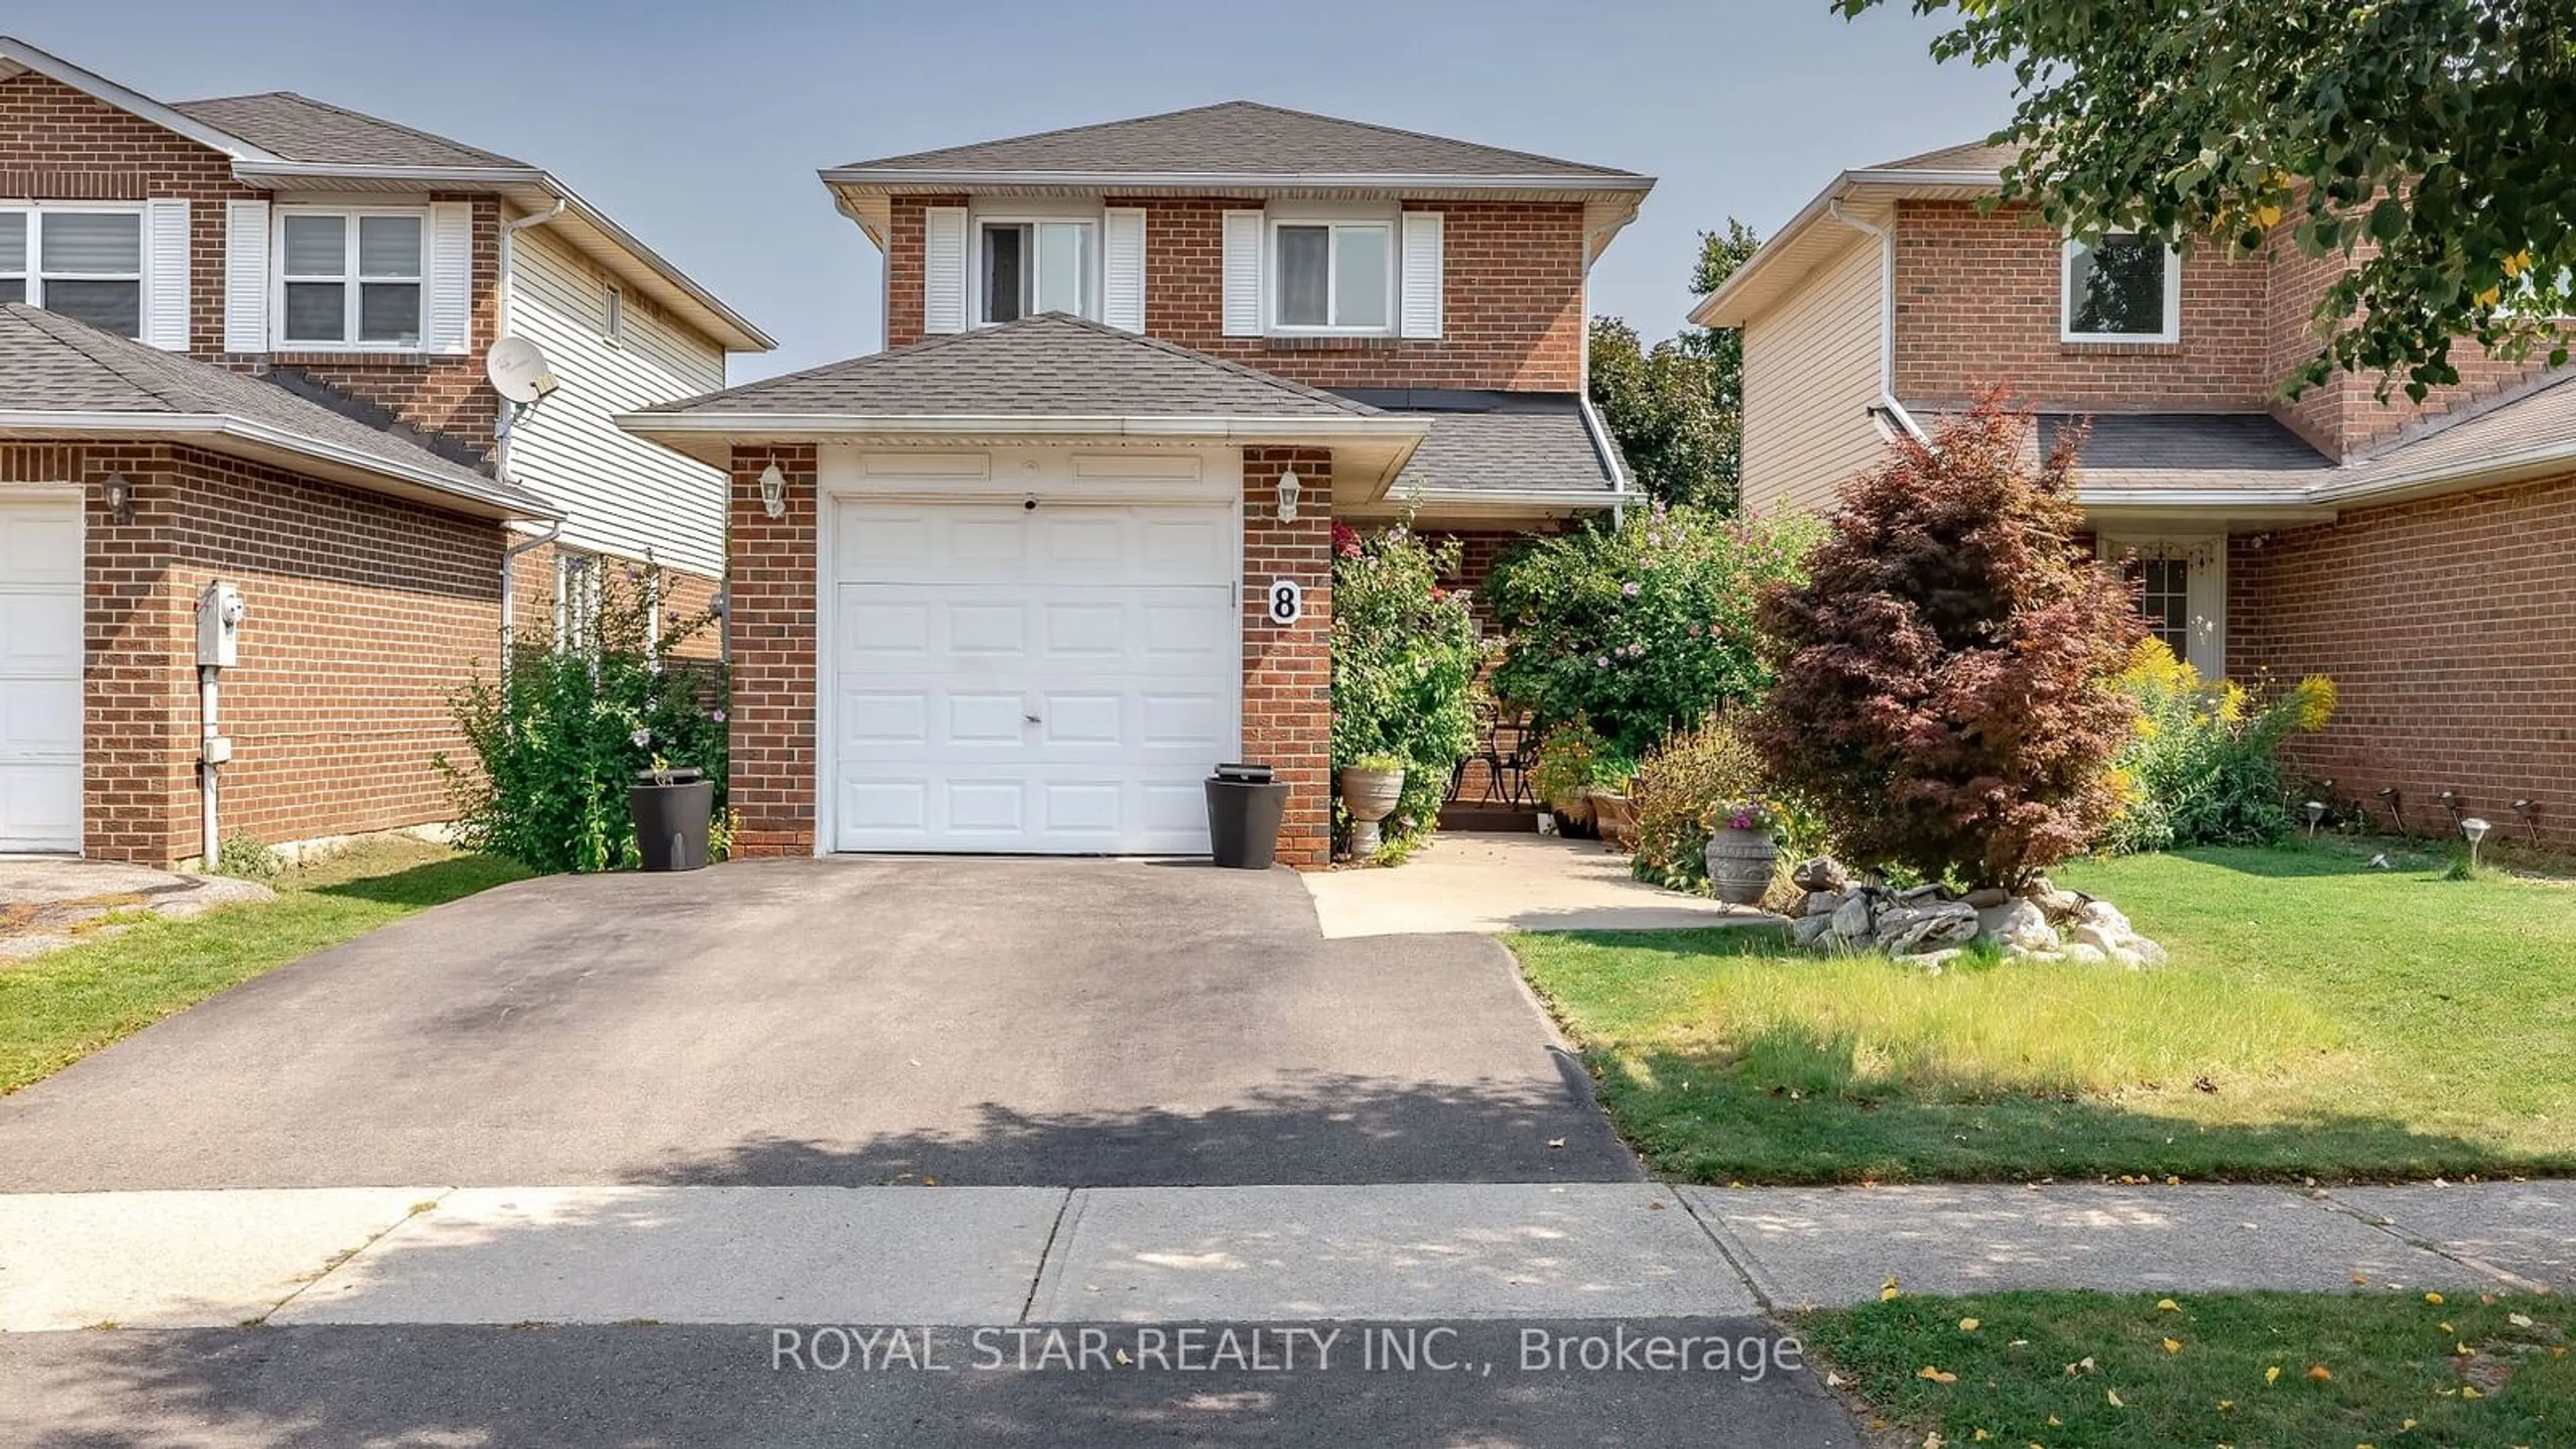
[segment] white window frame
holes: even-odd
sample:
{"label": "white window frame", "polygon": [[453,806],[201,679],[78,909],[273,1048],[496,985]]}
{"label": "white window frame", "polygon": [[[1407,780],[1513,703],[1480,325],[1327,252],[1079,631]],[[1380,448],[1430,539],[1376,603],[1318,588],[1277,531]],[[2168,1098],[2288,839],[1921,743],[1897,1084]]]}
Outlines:
{"label": "white window frame", "polygon": [[[146,232],[144,203],[138,202],[67,202],[27,201],[0,205],[0,215],[25,215],[25,270],[0,276],[20,281],[27,304],[44,307],[43,286],[48,276],[61,281],[134,281],[138,290],[138,340],[151,315],[150,239]],[[101,214],[133,216],[137,231],[137,270],[131,275],[120,273],[46,273],[43,268],[41,248],[42,217],[49,214]]]}
{"label": "white window frame", "polygon": [[[2155,333],[2101,333],[2079,332],[2073,329],[2074,311],[2073,267],[2078,251],[2086,248],[2080,240],[2070,235],[2062,242],[2060,274],[2060,342],[2074,345],[2171,344],[2180,340],[2182,259],[2178,248],[2169,243],[2165,247],[2163,327]],[[2140,236],[2130,231],[2106,231],[2103,239]]]}
{"label": "white window frame", "polygon": [[[1077,214],[1015,213],[970,215],[966,251],[968,321],[970,329],[1006,324],[986,320],[985,271],[982,242],[986,229],[994,227],[1028,227],[1030,249],[1025,263],[1035,292],[1037,228],[1048,225],[1079,225],[1086,233],[1081,283],[1084,296],[1072,315],[1098,321],[1103,290],[1102,263],[1102,217],[1098,209]],[[1065,310],[1024,306],[1021,321],[1045,310]],[[1034,303],[1034,296],[1023,301]]]}
{"label": "white window frame", "polygon": [[[432,228],[430,212],[424,207],[345,205],[283,205],[272,208],[270,248],[271,349],[282,352],[418,355],[429,351]],[[415,277],[371,276],[360,273],[359,234],[361,217],[411,217],[420,227],[420,271]],[[344,221],[343,273],[333,278],[310,274],[291,276],[286,272],[285,232],[288,219],[335,215]],[[412,344],[360,340],[363,283],[374,282],[413,283],[419,299],[417,338]],[[343,287],[344,339],[336,341],[288,338],[287,282],[338,282]]]}
{"label": "white window frame", "polygon": [[621,285],[613,280],[603,285],[602,297],[603,317],[601,332],[603,340],[614,345],[623,343],[625,339],[624,295]]}
{"label": "white window frame", "polygon": [[[1373,212],[1366,215],[1272,214],[1265,217],[1262,308],[1266,331],[1281,336],[1317,336],[1396,337],[1401,325],[1399,275],[1402,269],[1401,232],[1399,217]],[[1381,231],[1386,238],[1385,323],[1376,325],[1302,324],[1283,322],[1279,316],[1279,293],[1284,281],[1280,235],[1281,228],[1320,228],[1327,229],[1326,297],[1328,317],[1338,304],[1339,231],[1364,229]]]}

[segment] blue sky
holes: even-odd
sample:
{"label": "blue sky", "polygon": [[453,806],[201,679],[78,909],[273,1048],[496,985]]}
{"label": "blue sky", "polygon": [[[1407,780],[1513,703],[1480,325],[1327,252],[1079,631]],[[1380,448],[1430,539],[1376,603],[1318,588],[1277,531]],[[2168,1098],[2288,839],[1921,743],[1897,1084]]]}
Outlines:
{"label": "blue sky", "polygon": [[739,380],[873,350],[881,342],[879,255],[828,203],[816,167],[1240,97],[1640,171],[1661,178],[1642,213],[1594,269],[1593,306],[1659,338],[1681,326],[1696,235],[1734,213],[1768,233],[1840,170],[1971,139],[1998,126],[2009,111],[2008,76],[1929,59],[1933,25],[1891,8],[1847,24],[1821,1],[1323,0],[1277,5],[1088,0],[809,4],[450,0],[419,6],[256,0],[12,0],[8,32],[162,100],[284,89],[381,115],[547,166],[782,341],[777,353],[735,360]]}

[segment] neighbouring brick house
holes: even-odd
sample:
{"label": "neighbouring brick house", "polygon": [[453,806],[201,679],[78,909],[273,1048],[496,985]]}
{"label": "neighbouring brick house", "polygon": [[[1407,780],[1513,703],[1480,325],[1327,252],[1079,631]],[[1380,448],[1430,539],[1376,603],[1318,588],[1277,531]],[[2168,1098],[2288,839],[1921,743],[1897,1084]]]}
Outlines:
{"label": "neighbouring brick house", "polygon": [[2091,418],[2078,487],[2101,553],[2132,560],[2143,609],[2156,633],[2204,673],[2257,685],[2321,672],[2337,681],[2341,704],[2330,727],[2290,744],[2296,766],[2392,826],[2382,790],[2413,806],[2410,825],[2447,824],[2440,793],[2512,836],[2576,845],[2576,385],[2576,373],[2469,355],[2460,382],[2418,404],[2378,401],[2374,378],[2345,377],[2286,400],[2280,385],[2319,345],[2312,309],[2344,262],[2300,256],[2286,223],[2261,253],[2243,258],[2116,235],[2086,248],[2013,207],[1981,211],[2012,151],[1973,144],[1842,174],[1691,314],[1702,325],[1740,328],[1744,341],[1744,492],[1752,505],[1829,511],[1840,484],[1877,463],[1888,440],[1999,386],[2038,415],[2041,446],[2073,418]]}
{"label": "neighbouring brick house", "polygon": [[[614,428],[612,413],[722,386],[728,351],[767,349],[768,339],[545,172],[528,164],[288,93],[163,104],[16,40],[0,41],[0,851],[79,851],[95,857],[166,865],[199,854],[202,736],[194,613],[201,590],[220,580],[241,593],[240,659],[220,677],[222,831],[281,843],[437,821],[449,812],[431,756],[456,744],[445,696],[497,648],[502,627],[583,606],[601,567],[652,557],[669,567],[671,609],[706,607],[724,569],[725,477]],[[484,354],[504,334],[537,342],[560,386],[515,424],[485,379]]]}
{"label": "neighbouring brick house", "polygon": [[[1634,174],[1243,102],[837,167],[822,173],[840,208],[885,252],[887,351],[623,418],[624,425],[733,473],[733,781],[745,847],[758,851],[1199,852],[1207,847],[1199,781],[1220,760],[1270,763],[1293,788],[1281,858],[1321,867],[1330,848],[1330,532],[1334,520],[1393,521],[1464,536],[1480,570],[1498,538],[1617,507],[1627,492],[1615,448],[1584,400],[1587,272],[1653,183]],[[1279,623],[1268,612],[1276,582],[1302,587],[1302,614]]]}

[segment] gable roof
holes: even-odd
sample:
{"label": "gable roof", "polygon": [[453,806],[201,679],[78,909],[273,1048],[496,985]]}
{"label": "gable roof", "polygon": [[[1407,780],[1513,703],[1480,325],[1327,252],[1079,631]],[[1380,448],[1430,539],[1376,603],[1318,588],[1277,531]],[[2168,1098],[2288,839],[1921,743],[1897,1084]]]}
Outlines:
{"label": "gable roof", "polygon": [[0,302],[0,437],[166,437],[308,473],[492,516],[550,518],[558,512],[531,493],[255,376],[169,353],[30,304]]}
{"label": "gable roof", "polygon": [[1376,408],[1175,344],[1062,313],[1045,313],[1010,323],[953,334],[642,410],[638,416],[785,413],[813,416],[1144,417],[1361,417],[1382,415]]}
{"label": "gable roof", "polygon": [[420,130],[285,91],[176,102],[171,108],[293,162],[379,166],[527,168],[527,163]]}
{"label": "gable roof", "polygon": [[545,170],[480,148],[287,91],[169,104],[152,99],[15,38],[0,35],[0,83],[32,71],[227,156],[239,182],[276,192],[429,194],[434,192],[497,195],[527,214],[552,213],[550,226],[608,271],[729,351],[767,351],[777,346],[769,336]]}
{"label": "gable roof", "polygon": [[1959,172],[2000,172],[2004,167],[2020,157],[2027,148],[2024,143],[2013,142],[1998,144],[1979,139],[1863,168],[1868,171]]}
{"label": "gable roof", "polygon": [[1580,394],[1482,390],[1353,388],[1340,390],[1345,397],[1424,418],[1432,428],[1403,469],[1389,500],[1445,512],[1482,503],[1528,505],[1567,509],[1608,508],[1621,501],[1626,473],[1620,448]]}
{"label": "gable roof", "polygon": [[1564,178],[1634,184],[1650,180],[1631,172],[1241,100],[1128,119],[846,164],[827,173],[933,173],[962,177],[991,174],[1068,173],[1108,177],[1165,174],[1208,176],[1312,175],[1465,178]]}

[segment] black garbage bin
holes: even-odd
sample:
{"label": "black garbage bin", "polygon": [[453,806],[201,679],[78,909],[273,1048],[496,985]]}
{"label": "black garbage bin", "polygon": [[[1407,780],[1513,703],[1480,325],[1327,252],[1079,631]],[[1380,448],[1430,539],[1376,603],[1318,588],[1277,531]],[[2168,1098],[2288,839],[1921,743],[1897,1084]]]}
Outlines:
{"label": "black garbage bin", "polygon": [[1265,870],[1273,865],[1289,787],[1283,783],[1274,783],[1271,767],[1245,764],[1219,764],[1204,785],[1214,865],[1225,868]]}
{"label": "black garbage bin", "polygon": [[695,767],[662,772],[638,771],[637,782],[630,787],[630,807],[637,833],[641,869],[650,872],[699,870],[708,863],[713,784]]}

